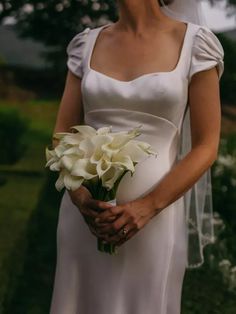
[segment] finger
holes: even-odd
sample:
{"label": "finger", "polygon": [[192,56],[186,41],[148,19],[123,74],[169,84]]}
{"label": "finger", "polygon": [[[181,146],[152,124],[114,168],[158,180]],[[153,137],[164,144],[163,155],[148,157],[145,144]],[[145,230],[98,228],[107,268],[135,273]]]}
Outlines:
{"label": "finger", "polygon": [[[111,223],[104,224],[104,226],[99,226],[97,223],[98,227],[97,227],[98,229],[100,234],[115,234],[120,231],[123,226],[127,225],[129,221],[128,220],[127,216],[125,214],[121,215],[121,216]],[[96,223],[96,218],[95,221]]]}
{"label": "finger", "polygon": [[98,217],[98,213],[94,211],[89,208],[85,207],[84,207],[79,210],[83,213],[82,214],[90,218],[93,218],[94,219]]}
{"label": "finger", "polygon": [[88,199],[86,203],[86,207],[87,207],[97,212],[99,212],[103,211],[112,207],[114,207],[114,205],[110,204],[110,203],[98,200],[96,200],[91,198],[89,199]]}
{"label": "finger", "polygon": [[[132,230],[135,230],[135,226],[132,224],[124,224],[122,228],[118,229],[120,230],[115,233],[111,234],[106,233],[101,235],[104,239],[105,240],[112,243],[116,243],[127,237]],[[123,230],[124,228],[126,231],[126,233],[124,235]]]}
{"label": "finger", "polygon": [[102,222],[100,223],[108,222],[109,220],[112,216],[116,216],[122,214],[123,210],[124,212],[124,207],[120,206],[114,206],[112,207],[111,207],[104,211],[100,213],[99,214],[98,219],[97,217],[96,222]]}
{"label": "finger", "polygon": [[90,230],[92,234],[98,238],[99,236],[99,234],[98,234],[96,229],[92,226],[89,224],[88,225]]}
{"label": "finger", "polygon": [[96,226],[96,228],[101,229],[99,228],[103,229],[102,228],[110,226],[110,224],[114,222],[118,217],[117,216],[113,216],[111,217],[110,217],[108,222],[102,223],[96,223],[95,219],[94,218],[94,222]]}
{"label": "finger", "polygon": [[126,242],[130,239],[136,234],[138,233],[138,230],[134,230],[134,229],[128,233],[126,237],[119,240],[119,242],[118,240],[116,244],[117,246],[121,246],[122,244]]}

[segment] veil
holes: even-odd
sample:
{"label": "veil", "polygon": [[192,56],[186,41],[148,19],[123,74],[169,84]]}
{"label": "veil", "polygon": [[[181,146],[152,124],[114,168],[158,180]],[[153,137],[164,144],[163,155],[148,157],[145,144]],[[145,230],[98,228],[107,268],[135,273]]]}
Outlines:
{"label": "veil", "polygon": [[[200,266],[203,264],[204,260],[203,250],[206,244],[214,243],[215,239],[214,232],[212,196],[211,171],[210,167],[184,195],[184,200],[186,223],[187,229],[188,251],[187,268],[195,268]],[[186,22],[207,26],[206,20],[205,20],[202,8],[202,0],[174,0],[171,4],[166,5],[163,0],[159,0],[162,4],[161,9],[163,13],[172,18]],[[188,104],[187,104],[181,129],[180,144],[180,148],[178,154],[178,159],[182,159],[191,149],[191,139],[190,116],[190,112]]]}

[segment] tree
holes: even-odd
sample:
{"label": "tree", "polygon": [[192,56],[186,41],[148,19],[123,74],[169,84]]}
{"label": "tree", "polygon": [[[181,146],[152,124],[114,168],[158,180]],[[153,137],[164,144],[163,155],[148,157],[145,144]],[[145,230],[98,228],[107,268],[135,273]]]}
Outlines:
{"label": "tree", "polygon": [[48,60],[55,70],[60,71],[64,69],[66,55],[65,52],[65,48],[72,37],[77,33],[81,31],[88,26],[92,27],[104,23],[104,21],[114,21],[117,17],[116,3],[112,0],[46,0],[28,0],[24,1],[20,0],[0,0],[0,23],[2,23],[6,17],[13,17],[18,21],[14,26],[20,37],[30,37],[45,44],[49,49],[49,51],[45,52],[45,58]]}

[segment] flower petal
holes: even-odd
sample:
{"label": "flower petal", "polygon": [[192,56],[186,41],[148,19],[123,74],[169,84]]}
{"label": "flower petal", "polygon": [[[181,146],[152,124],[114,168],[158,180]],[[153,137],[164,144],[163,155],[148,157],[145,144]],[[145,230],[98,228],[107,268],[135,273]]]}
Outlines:
{"label": "flower petal", "polygon": [[80,133],[85,137],[91,137],[95,135],[96,135],[96,131],[93,127],[86,125],[74,125],[76,126],[72,126],[71,129],[76,130]]}
{"label": "flower petal", "polygon": [[112,126],[108,126],[110,127],[102,127],[98,129],[97,130],[97,134],[100,135],[105,135],[111,132],[112,128]]}
{"label": "flower petal", "polygon": [[111,166],[111,162],[106,158],[101,158],[97,164],[96,169],[96,170],[98,174],[99,178],[101,178],[103,174],[107,171],[108,171]]}
{"label": "flower petal", "polygon": [[66,189],[74,191],[75,190],[79,188],[83,182],[85,180],[82,178],[77,177],[70,175],[68,172],[65,176],[64,174],[64,184],[66,188]]}
{"label": "flower petal", "polygon": [[94,144],[90,138],[87,138],[82,141],[81,142],[79,146],[79,149],[83,151],[84,153],[84,158],[90,158],[93,154],[95,149],[95,145]]}
{"label": "flower petal", "polygon": [[115,155],[112,159],[112,165],[118,165],[122,167],[126,170],[131,170],[129,171],[134,172],[135,168],[134,170],[134,165],[132,160],[131,160],[130,156],[127,155],[127,156],[116,154],[118,155]]}
{"label": "flower petal", "polygon": [[68,156],[69,155],[61,157],[60,162],[61,160],[61,166],[65,168],[66,170],[71,171],[72,168],[74,164],[77,160],[78,159],[76,155],[70,155]]}
{"label": "flower petal", "polygon": [[64,187],[64,171],[61,171],[59,174],[59,176],[55,184],[56,189],[59,191],[61,191]]}
{"label": "flower petal", "polygon": [[101,178],[102,182],[102,186],[108,189],[109,190],[113,188],[115,183],[120,177],[124,172],[125,170],[118,167],[112,167],[106,172],[105,172]]}
{"label": "flower petal", "polygon": [[94,164],[90,163],[89,159],[80,159],[75,162],[71,171],[71,175],[76,176],[82,177],[87,180],[88,180],[97,176],[96,165],[97,164]]}

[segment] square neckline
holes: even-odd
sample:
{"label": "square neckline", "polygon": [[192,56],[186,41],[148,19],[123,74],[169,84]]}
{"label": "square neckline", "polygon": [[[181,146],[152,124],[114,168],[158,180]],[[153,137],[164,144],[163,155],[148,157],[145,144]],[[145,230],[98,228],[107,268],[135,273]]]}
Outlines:
{"label": "square neckline", "polygon": [[177,63],[174,69],[170,71],[161,71],[145,73],[136,77],[133,79],[125,81],[114,78],[94,69],[90,66],[91,62],[92,55],[97,41],[97,39],[102,30],[110,25],[114,24],[112,23],[105,24],[98,28],[93,38],[88,57],[86,64],[87,66],[87,70],[111,80],[115,81],[119,83],[131,83],[149,76],[172,74],[178,71],[183,59],[185,48],[186,50],[186,44],[189,31],[191,22],[187,22],[183,24],[187,25],[186,26],[186,28],[182,45],[180,53],[178,59]]}

